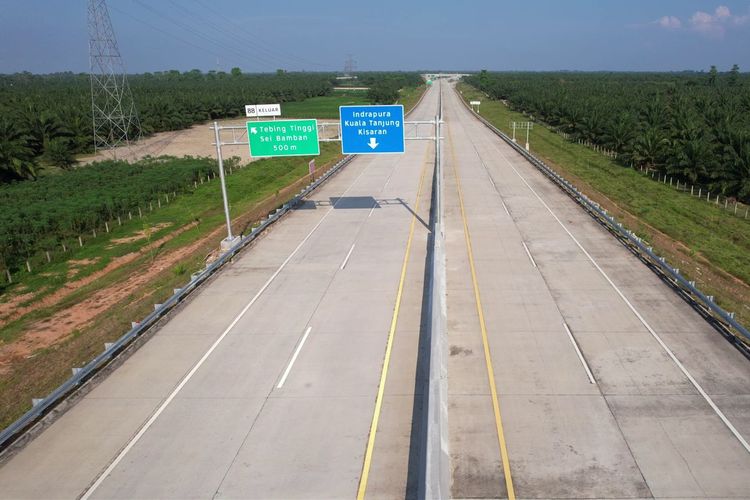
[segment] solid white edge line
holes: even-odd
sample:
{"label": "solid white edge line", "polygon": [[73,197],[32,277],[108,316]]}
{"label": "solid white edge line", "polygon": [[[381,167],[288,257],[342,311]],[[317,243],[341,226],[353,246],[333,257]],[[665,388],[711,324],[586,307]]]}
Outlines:
{"label": "solid white edge line", "polygon": [[[282,263],[250,301],[223,332],[165,400],[109,465],[97,478],[93,484],[85,490],[84,494],[79,499],[88,500],[109,475],[148,430],[182,389],[228,334],[286,266],[335,208],[335,203]],[[365,172],[368,168],[364,169],[344,192],[342,198]]]}
{"label": "solid white edge line", "polygon": [[555,214],[547,204],[512,164],[508,158],[496,147],[501,155],[516,174],[537,198],[569,236],[587,257],[590,261],[621,298],[658,343],[691,383],[748,453],[750,453],[750,445],[734,426],[697,381],[689,372],[672,351],[616,285],[582,245]]}
{"label": "solid white edge line", "polygon": [[569,327],[565,321],[563,321],[563,325],[566,332],[575,350],[578,357],[586,372],[588,378],[591,384],[597,384],[594,377],[587,362],[583,356],[577,343]]}
{"label": "solid white edge line", "polygon": [[538,267],[526,244],[523,240],[522,243],[527,255],[531,262],[534,268],[536,268]]}
{"label": "solid white edge line", "polygon": [[356,245],[356,243],[353,243],[351,247],[346,256],[340,267],[340,270],[343,270],[345,267]]}
{"label": "solid white edge line", "polygon": [[303,346],[311,331],[312,327],[308,326],[302,338],[294,352],[292,357],[285,370],[279,382],[276,387],[278,389],[282,388]]}

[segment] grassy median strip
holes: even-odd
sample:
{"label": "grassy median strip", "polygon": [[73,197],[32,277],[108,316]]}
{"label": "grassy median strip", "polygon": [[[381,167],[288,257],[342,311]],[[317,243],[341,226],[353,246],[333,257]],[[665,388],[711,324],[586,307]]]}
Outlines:
{"label": "grassy median strip", "polygon": [[[716,296],[716,302],[729,311],[734,311],[741,322],[746,325],[750,323],[750,222],[705,201],[676,190],[668,184],[655,182],[636,170],[620,165],[610,158],[585,146],[570,142],[552,130],[536,122],[530,136],[531,151],[552,166],[590,197],[601,204],[633,231],[646,240],[674,266],[707,293]],[[509,135],[511,121],[528,121],[529,117],[511,110],[502,102],[489,99],[485,94],[466,84],[459,84],[458,88],[464,100],[481,100],[480,114]],[[521,142],[525,141],[525,131],[516,131]]]}

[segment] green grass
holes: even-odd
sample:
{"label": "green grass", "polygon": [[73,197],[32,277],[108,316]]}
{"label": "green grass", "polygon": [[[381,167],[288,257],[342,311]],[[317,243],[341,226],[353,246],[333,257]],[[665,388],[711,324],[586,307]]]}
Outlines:
{"label": "green grass", "polygon": [[399,90],[400,97],[397,103],[402,104],[404,108],[405,113],[408,113],[419,101],[419,100],[427,88],[426,84],[415,87],[409,87]]}
{"label": "green grass", "polygon": [[[328,96],[315,97],[298,102],[291,102],[282,104],[282,113],[284,117],[293,118],[339,119],[339,106],[348,105],[367,105],[371,103],[367,100],[367,91],[357,90],[335,90]],[[415,105],[425,89],[424,85],[401,89],[398,103],[403,104],[406,112]]]}
{"label": "green grass", "polygon": [[[557,168],[563,175],[584,183],[642,222],[641,227],[630,227],[649,240],[655,240],[653,228],[686,246],[690,257],[701,256],[716,268],[737,278],[746,284],[750,283],[750,221],[745,220],[669,186],[653,181],[636,170],[622,166],[611,159],[588,148],[568,141],[542,124],[536,123],[529,138],[532,152]],[[500,101],[494,101],[467,84],[458,84],[465,100],[481,100],[480,113],[498,128],[510,135],[510,120],[527,121],[527,117],[511,110]],[[750,316],[746,302],[721,287],[716,294],[726,308],[734,308],[746,323]],[[700,283],[702,262],[697,261],[692,269],[687,269],[677,263],[684,273]],[[675,256],[673,250],[653,245],[669,258]],[[709,291],[717,283],[705,283]],[[586,185],[578,186],[586,191]]]}
{"label": "green grass", "polygon": [[339,119],[339,106],[346,105],[360,105],[369,104],[366,91],[345,91],[333,90],[331,95],[311,98],[297,102],[290,102],[282,104],[282,116],[292,118],[306,118],[335,119]]}

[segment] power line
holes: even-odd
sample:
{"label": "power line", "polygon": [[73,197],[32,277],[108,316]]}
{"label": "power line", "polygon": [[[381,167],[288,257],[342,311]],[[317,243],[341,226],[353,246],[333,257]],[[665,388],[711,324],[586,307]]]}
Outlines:
{"label": "power line", "polygon": [[222,55],[207,48],[191,42],[164,30],[133,15],[119,9],[110,5],[110,9],[119,13],[120,14],[130,18],[152,29],[178,41],[185,44],[206,52],[212,55],[219,57]]}
{"label": "power line", "polygon": [[[292,59],[312,66],[323,67],[327,67],[327,65],[308,60],[287,52],[272,48],[260,40],[254,40],[250,42],[268,53],[280,55],[287,59]],[[246,40],[244,33],[245,27],[235,22],[234,20],[200,0],[192,0],[197,4],[201,6],[212,13],[217,17],[223,19],[234,32],[237,37],[242,37]]]}
{"label": "power line", "polygon": [[[201,6],[226,22],[236,36],[241,37],[246,40],[244,31],[245,27],[240,25],[230,18],[219,11],[214,9],[200,0],[194,0],[195,3]],[[284,56],[282,57],[295,60],[303,63],[318,66],[325,66],[322,64],[313,62],[295,55],[271,48],[260,40],[248,41],[268,53]]]}
{"label": "power line", "polygon": [[[251,45],[273,58],[258,54],[251,56],[231,45],[211,35],[207,34],[184,22],[171,17],[138,0],[133,1],[140,6],[187,32],[192,34],[219,49],[232,52],[253,66],[257,64],[265,65],[272,67],[279,65],[278,58],[286,59],[289,63],[293,59],[311,65],[323,67],[324,65],[291,55],[286,55],[282,52],[263,48],[259,42],[250,40],[232,30],[227,30],[215,22],[207,21],[205,17],[190,11],[184,7],[170,0],[171,4],[190,16],[203,20],[205,25],[225,36],[230,36],[235,41],[242,45]],[[222,57],[226,55],[178,36],[138,17],[112,6],[113,10],[168,37],[217,57]],[[203,7],[235,26],[239,26],[230,19],[201,2],[196,1]]]}
{"label": "power line", "polygon": [[[191,17],[201,19],[201,23],[217,32],[223,36],[231,36],[236,43],[243,45],[252,45],[252,43],[244,40],[241,38],[231,33],[212,22],[190,11],[183,6],[172,0],[169,0],[172,5],[186,14]],[[277,65],[276,59],[272,59],[262,56],[258,57],[268,64]],[[274,54],[269,54],[273,58]]]}
{"label": "power line", "polygon": [[206,41],[222,50],[230,51],[237,55],[246,62],[249,62],[252,67],[260,61],[262,63],[268,64],[268,62],[256,57],[254,58],[250,57],[236,48],[230,45],[228,45],[211,37],[180,21],[176,20],[169,16],[138,0],[134,0],[134,2],[154,14],[162,18],[188,32]]}
{"label": "power line", "polygon": [[[250,58],[245,54],[234,47],[225,44],[211,37],[180,21],[175,19],[144,3],[139,0],[134,0],[134,2],[154,14],[164,19],[182,29],[202,39],[220,49],[232,52],[247,62],[251,62],[254,66],[259,60]],[[260,60],[261,63],[267,63],[267,61]]]}

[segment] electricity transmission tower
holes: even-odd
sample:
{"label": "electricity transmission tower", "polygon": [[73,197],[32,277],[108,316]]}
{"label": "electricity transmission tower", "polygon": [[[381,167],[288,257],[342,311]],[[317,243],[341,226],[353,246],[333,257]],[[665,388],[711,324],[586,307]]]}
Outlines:
{"label": "electricity transmission tower", "polygon": [[95,151],[103,149],[112,149],[120,145],[130,146],[130,142],[140,137],[141,129],[134,101],[127,81],[125,69],[118,47],[105,0],[88,0],[88,19],[90,66],[90,74],[94,143]]}
{"label": "electricity transmission tower", "polygon": [[348,54],[344,64],[344,76],[348,76],[346,77],[352,76],[352,74],[356,68],[356,62],[353,58],[353,54]]}

